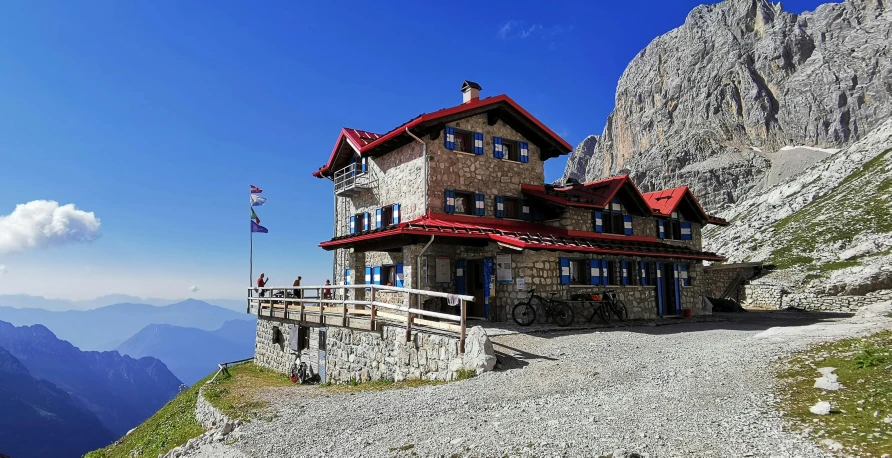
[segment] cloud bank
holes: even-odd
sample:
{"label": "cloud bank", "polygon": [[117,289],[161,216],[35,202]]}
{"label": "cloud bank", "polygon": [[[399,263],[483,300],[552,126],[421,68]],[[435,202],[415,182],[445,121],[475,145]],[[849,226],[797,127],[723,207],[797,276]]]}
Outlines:
{"label": "cloud bank", "polygon": [[87,212],[77,209],[74,204],[60,205],[56,201],[36,200],[23,204],[18,204],[10,215],[0,216],[0,254],[8,254],[38,248],[75,243],[91,242],[100,236],[100,222],[93,212]]}
{"label": "cloud bank", "polygon": [[194,293],[200,290],[199,289],[195,284],[188,289],[193,293]]}
{"label": "cloud bank", "polygon": [[525,21],[517,20],[509,20],[499,28],[497,35],[501,40],[522,39],[537,36],[543,39],[551,39],[558,35],[569,32],[573,30],[573,26],[567,26],[559,25],[546,27],[541,24],[536,24],[528,25]]}

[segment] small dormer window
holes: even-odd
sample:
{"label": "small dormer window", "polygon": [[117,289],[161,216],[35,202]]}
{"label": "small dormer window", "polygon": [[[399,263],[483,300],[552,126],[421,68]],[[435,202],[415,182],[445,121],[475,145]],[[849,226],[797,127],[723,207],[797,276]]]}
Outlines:
{"label": "small dormer window", "polygon": [[504,140],[503,138],[502,145],[503,152],[505,160],[506,159],[511,161],[520,162],[520,157],[516,142],[509,140]]}
{"label": "small dormer window", "polygon": [[626,209],[618,199],[614,199],[603,211],[598,211],[594,212],[594,221],[595,231],[604,233],[622,235],[633,235],[632,216],[626,212]]}

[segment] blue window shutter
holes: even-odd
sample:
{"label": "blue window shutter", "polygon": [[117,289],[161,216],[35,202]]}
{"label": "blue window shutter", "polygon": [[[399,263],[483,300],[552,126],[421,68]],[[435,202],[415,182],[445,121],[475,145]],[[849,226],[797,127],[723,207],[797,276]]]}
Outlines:
{"label": "blue window shutter", "polygon": [[559,258],[560,274],[560,283],[563,285],[570,285],[570,262],[569,258]]}
{"label": "blue window shutter", "polygon": [[356,232],[356,217],[351,215],[350,219],[350,223],[349,230],[350,234],[355,234]]}
{"label": "blue window shutter", "polygon": [[353,168],[352,166],[349,173],[349,177],[353,177],[356,169],[357,169],[356,165],[359,164],[359,157],[354,157],[353,162]]}
{"label": "blue window shutter", "polygon": [[521,206],[521,215],[523,220],[531,220],[531,217],[530,204],[528,200],[522,200],[520,204]]}
{"label": "blue window shutter", "polygon": [[529,150],[528,143],[524,142],[520,142],[519,144],[520,148],[520,162],[524,163],[528,163],[529,161]]}
{"label": "blue window shutter", "polygon": [[399,224],[400,222],[400,205],[399,203],[395,203],[392,207],[392,224]]}
{"label": "blue window shutter", "polygon": [[493,137],[493,152],[494,158],[501,159],[505,156],[502,148],[502,139],[498,137]]}
{"label": "blue window shutter", "polygon": [[345,285],[349,285],[351,284],[350,279],[350,268],[346,268],[345,270],[344,277],[344,283]]}
{"label": "blue window shutter", "polygon": [[363,157],[361,160],[361,169],[364,173],[368,171],[367,158],[368,157]]}
{"label": "blue window shutter", "polygon": [[692,224],[689,222],[680,222],[681,236],[681,240],[692,240]]}
{"label": "blue window shutter", "polygon": [[375,228],[377,229],[382,227],[383,226],[382,215],[382,208],[379,208],[375,210],[375,217],[376,215],[375,224]]}
{"label": "blue window shutter", "polygon": [[372,269],[370,266],[366,266],[365,269],[365,283],[368,284],[372,284]]}
{"label": "blue window shutter", "polygon": [[647,281],[647,277],[646,262],[642,261],[640,263],[640,283],[643,287],[644,286],[648,285]]}
{"label": "blue window shutter", "polygon": [[445,193],[445,212],[450,214],[455,212],[455,194],[453,190],[446,189],[444,195]]}
{"label": "blue window shutter", "polygon": [[404,269],[404,265],[402,264],[397,264],[395,267],[396,286],[399,287],[403,287],[404,285],[404,277],[403,273]]}
{"label": "blue window shutter", "polygon": [[621,261],[621,265],[622,285],[625,285],[624,286],[628,285],[629,278],[628,271],[628,265],[627,261]]}
{"label": "blue window shutter", "polygon": [[495,216],[498,218],[503,218],[504,216],[504,197],[502,196],[496,196],[495,202],[496,200]]}
{"label": "blue window shutter", "polygon": [[632,215],[623,215],[624,223],[624,234],[627,235],[633,235],[632,218],[633,220]]}
{"label": "blue window shutter", "polygon": [[679,268],[679,264],[675,263],[674,266],[674,270],[675,294],[675,313],[680,314],[682,309],[681,298],[681,294]]}
{"label": "blue window shutter", "polygon": [[689,264],[682,264],[680,265],[682,285],[685,286],[691,286],[689,268]]}
{"label": "blue window shutter", "polygon": [[601,269],[602,281],[602,285],[607,285],[609,284],[609,280],[608,269],[609,265],[607,260],[601,260]]}
{"label": "blue window shutter", "polygon": [[373,284],[380,285],[381,283],[381,266],[376,266],[372,268],[373,274]]}
{"label": "blue window shutter", "polygon": [[479,155],[484,155],[484,137],[483,133],[474,132],[474,154]]}
{"label": "blue window shutter", "polygon": [[485,195],[481,193],[475,193],[475,216],[485,216]]}
{"label": "blue window shutter", "polygon": [[466,294],[465,281],[465,260],[457,260],[455,264],[456,292],[458,294]]}
{"label": "blue window shutter", "polygon": [[659,316],[664,316],[663,290],[663,282],[661,270],[661,263],[657,262],[655,266],[656,277],[655,280],[657,288],[657,294],[658,312]]}
{"label": "blue window shutter", "polygon": [[370,215],[369,211],[364,213],[363,224],[363,230],[367,232],[370,228]]}
{"label": "blue window shutter", "polygon": [[601,212],[596,211],[595,213],[594,211],[594,226],[595,232],[603,232],[603,213]]}
{"label": "blue window shutter", "polygon": [[658,220],[658,238],[663,239],[665,238],[666,226],[666,221],[661,219],[662,220]]}
{"label": "blue window shutter", "polygon": [[601,281],[600,264],[600,260],[596,259],[590,259],[590,285],[600,285]]}
{"label": "blue window shutter", "polygon": [[444,147],[449,150],[455,150],[455,129],[452,127],[445,127],[444,143]]}
{"label": "blue window shutter", "polygon": [[611,203],[610,210],[614,212],[620,213],[622,210],[621,202],[618,198],[614,198]]}

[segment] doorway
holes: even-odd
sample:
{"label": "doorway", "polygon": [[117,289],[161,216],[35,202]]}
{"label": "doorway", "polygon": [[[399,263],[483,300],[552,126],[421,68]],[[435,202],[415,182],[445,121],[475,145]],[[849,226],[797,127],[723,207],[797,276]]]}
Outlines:
{"label": "doorway", "polygon": [[484,318],[488,318],[489,312],[488,304],[493,273],[493,262],[491,258],[483,259],[466,259],[456,261],[456,278],[455,293],[460,294],[469,295],[474,297],[474,301],[468,304],[467,313],[467,317],[480,319]]}
{"label": "doorway", "polygon": [[657,263],[658,276],[657,280],[658,311],[660,316],[666,316],[679,315],[681,309],[679,301],[680,297],[677,269],[677,264],[667,263]]}

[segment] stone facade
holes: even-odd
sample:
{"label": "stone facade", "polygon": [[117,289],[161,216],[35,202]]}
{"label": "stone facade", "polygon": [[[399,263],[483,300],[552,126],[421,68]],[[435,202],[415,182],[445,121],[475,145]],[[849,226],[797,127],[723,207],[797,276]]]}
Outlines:
{"label": "stone facade", "polygon": [[[319,329],[315,327],[310,327],[309,343],[311,347],[302,351],[298,357],[289,347],[288,339],[292,328],[299,325],[293,321],[267,317],[258,317],[255,344],[254,363],[282,373],[291,374],[292,364],[298,364],[302,361],[308,364],[314,373],[319,373],[319,355],[318,351],[319,337]],[[278,327],[283,339],[277,343],[272,341],[274,327]]]}
{"label": "stone facade", "polygon": [[784,309],[791,307],[812,311],[852,313],[868,305],[886,301],[892,300],[892,290],[885,290],[875,291],[863,296],[825,296],[807,293],[796,293],[784,286],[765,284],[751,284],[745,286],[745,297],[741,304],[748,307],[768,309]]}

